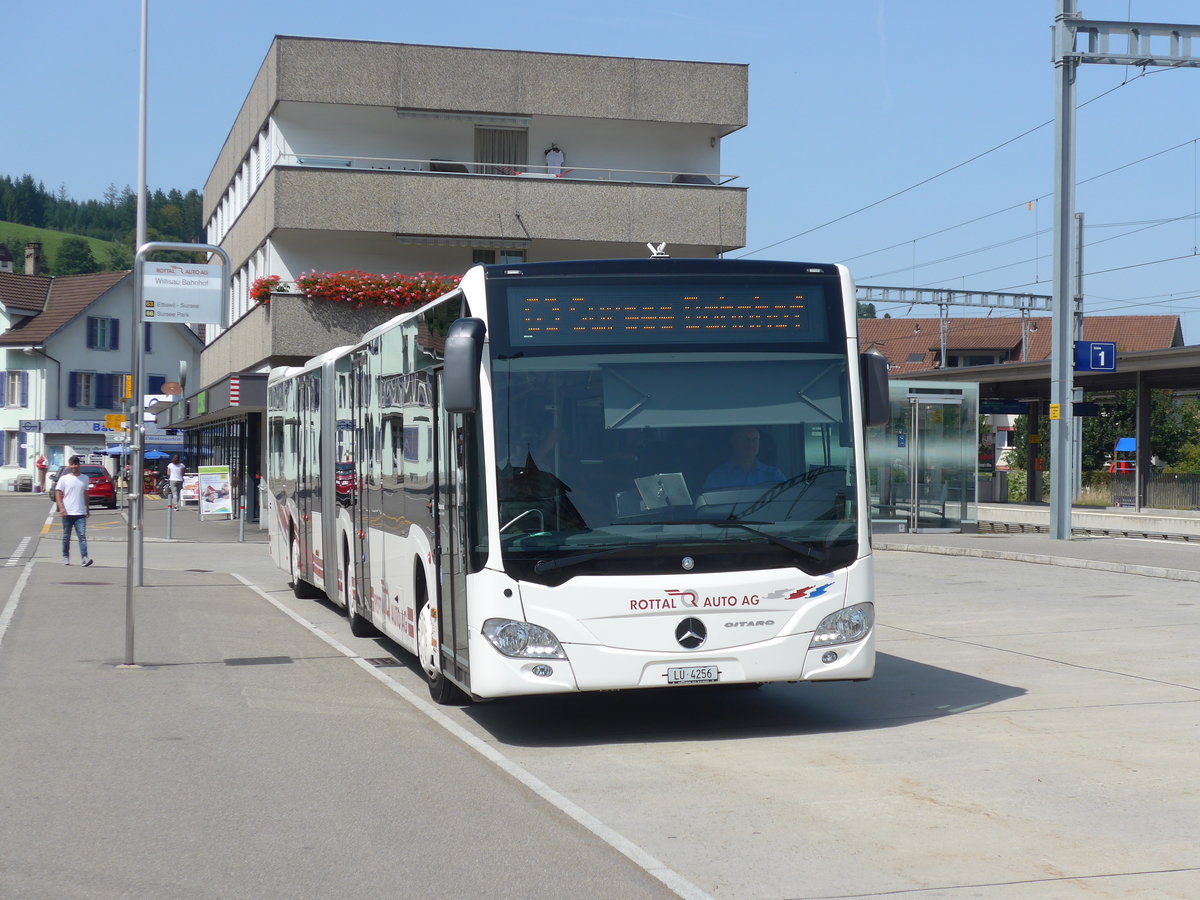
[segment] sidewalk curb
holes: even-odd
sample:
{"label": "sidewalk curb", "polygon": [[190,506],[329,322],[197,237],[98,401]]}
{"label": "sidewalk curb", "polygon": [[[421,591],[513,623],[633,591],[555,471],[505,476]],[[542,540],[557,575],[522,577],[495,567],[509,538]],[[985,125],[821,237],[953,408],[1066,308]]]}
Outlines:
{"label": "sidewalk curb", "polygon": [[998,550],[898,543],[887,541],[873,541],[873,550],[882,550],[994,559],[1095,570],[1200,583],[1200,572],[1170,568],[1134,565],[1095,560]]}

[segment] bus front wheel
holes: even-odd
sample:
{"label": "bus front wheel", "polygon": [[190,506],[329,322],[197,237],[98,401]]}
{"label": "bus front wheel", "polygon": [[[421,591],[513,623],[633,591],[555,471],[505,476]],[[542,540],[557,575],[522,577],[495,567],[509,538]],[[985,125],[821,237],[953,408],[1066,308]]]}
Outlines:
{"label": "bus front wheel", "polygon": [[301,578],[300,573],[300,547],[299,540],[293,536],[290,543],[290,568],[291,584],[295,598],[301,599],[315,599],[321,594],[316,588]]}
{"label": "bus front wheel", "polygon": [[459,688],[447,679],[441,669],[440,656],[436,643],[436,627],[432,615],[433,605],[426,601],[420,609],[417,622],[417,648],[419,660],[426,677],[431,698],[439,705],[465,705],[470,702],[469,697]]}

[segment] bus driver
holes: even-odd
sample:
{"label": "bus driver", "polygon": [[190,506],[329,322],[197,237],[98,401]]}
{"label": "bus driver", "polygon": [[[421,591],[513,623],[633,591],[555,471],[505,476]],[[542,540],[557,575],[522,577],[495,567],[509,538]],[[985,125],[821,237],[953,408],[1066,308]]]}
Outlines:
{"label": "bus driver", "polygon": [[731,458],[713,470],[706,479],[703,486],[704,491],[751,486],[761,484],[782,482],[784,478],[782,471],[775,466],[767,465],[758,460],[760,437],[758,429],[753,426],[740,426],[733,431],[730,437],[732,452]]}

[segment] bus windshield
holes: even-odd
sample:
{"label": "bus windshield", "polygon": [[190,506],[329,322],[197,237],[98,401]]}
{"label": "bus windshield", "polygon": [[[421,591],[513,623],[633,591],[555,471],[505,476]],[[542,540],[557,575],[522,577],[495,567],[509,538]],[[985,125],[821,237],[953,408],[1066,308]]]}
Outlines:
{"label": "bus windshield", "polygon": [[679,573],[682,567],[707,572],[794,566],[816,576],[850,564],[858,553],[854,446],[845,355],[833,340],[816,347],[736,344],[730,349],[682,351],[669,341],[635,352],[566,346],[534,355],[497,353],[491,362],[495,422],[500,550],[506,570],[515,577],[554,585],[577,575]]}

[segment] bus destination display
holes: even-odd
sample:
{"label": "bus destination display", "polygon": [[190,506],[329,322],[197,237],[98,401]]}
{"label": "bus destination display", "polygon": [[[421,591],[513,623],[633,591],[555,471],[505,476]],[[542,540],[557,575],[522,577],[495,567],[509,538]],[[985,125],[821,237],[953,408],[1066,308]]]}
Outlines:
{"label": "bus destination display", "polygon": [[675,286],[673,290],[628,289],[612,286],[576,285],[535,291],[514,287],[508,290],[510,338],[513,347],[594,344],[739,342],[752,343],[813,343],[828,339],[822,286],[791,287],[758,285],[698,289],[697,285]]}

